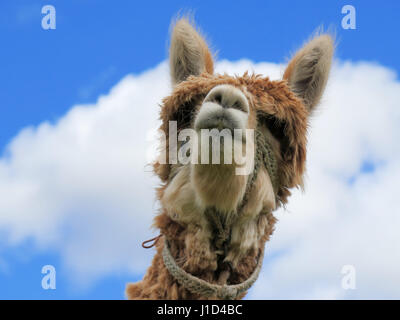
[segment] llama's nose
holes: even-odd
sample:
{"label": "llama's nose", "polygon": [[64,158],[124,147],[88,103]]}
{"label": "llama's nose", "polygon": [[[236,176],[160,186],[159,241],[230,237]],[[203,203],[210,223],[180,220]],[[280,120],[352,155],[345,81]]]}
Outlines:
{"label": "llama's nose", "polygon": [[248,113],[249,111],[249,107],[248,102],[246,97],[241,90],[231,85],[220,85],[215,87],[209,92],[204,101],[204,102],[212,102],[217,104],[225,108],[231,108],[236,109],[240,111]]}

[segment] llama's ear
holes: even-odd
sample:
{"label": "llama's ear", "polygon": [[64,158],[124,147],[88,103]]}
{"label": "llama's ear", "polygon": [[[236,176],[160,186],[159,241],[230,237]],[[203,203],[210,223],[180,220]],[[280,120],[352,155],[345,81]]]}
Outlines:
{"label": "llama's ear", "polygon": [[172,32],[170,50],[169,54],[171,78],[173,85],[185,80],[189,75],[198,75],[204,72],[213,73],[213,59],[209,49],[205,41],[201,36],[189,22],[185,17],[176,22]]}
{"label": "llama's ear", "polygon": [[285,71],[283,78],[288,81],[289,86],[294,93],[301,98],[310,112],[316,107],[324,91],[329,75],[334,48],[334,41],[330,35],[324,34],[313,39],[309,42],[300,50],[296,54],[289,63]]}

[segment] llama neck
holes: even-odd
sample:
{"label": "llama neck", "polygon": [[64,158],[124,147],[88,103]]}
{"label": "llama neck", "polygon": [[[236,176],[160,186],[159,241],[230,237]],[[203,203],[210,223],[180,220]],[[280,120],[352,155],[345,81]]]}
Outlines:
{"label": "llama neck", "polygon": [[[241,202],[247,183],[247,176],[237,176],[232,167],[214,166],[210,165],[193,167],[188,165],[176,169],[171,182],[159,191],[159,195],[163,210],[161,214],[156,217],[154,225],[170,243],[170,251],[177,264],[187,272],[210,283],[225,284],[234,284],[242,282],[249,278],[255,267],[259,251],[272,232],[275,221],[271,213],[274,197],[271,183],[265,170],[260,171],[254,184],[254,192],[251,192],[249,200],[232,226],[230,243],[228,252],[221,252],[215,246],[215,235],[205,214],[206,208],[215,207],[219,211],[229,212]],[[156,255],[142,282],[127,286],[127,296],[131,299],[205,299],[192,293],[177,282],[165,267],[162,255],[163,241],[158,242]],[[233,270],[225,272],[221,257],[232,263]],[[226,198],[235,203],[233,207],[230,203],[223,205]],[[234,187],[242,183],[242,189]],[[207,189],[214,192],[207,193]],[[201,194],[201,190],[206,192]]]}
{"label": "llama neck", "polygon": [[205,208],[210,207],[214,207],[221,212],[229,213],[236,211],[237,206],[243,198],[246,188],[248,176],[242,175],[237,175],[235,169],[237,168],[233,165],[217,164],[209,164],[205,165],[200,164],[191,166],[191,181],[196,194],[197,201]]}
{"label": "llama neck", "polygon": [[[217,271],[217,267],[214,260],[203,259],[199,262],[198,255],[201,250],[198,243],[194,248],[190,243],[190,238],[197,236],[187,229],[182,227],[173,221],[164,212],[155,218],[155,224],[161,231],[164,236],[169,239],[172,255],[185,271],[210,283],[218,283],[221,273]],[[217,299],[217,297],[206,297],[194,294],[178,283],[169,272],[165,266],[163,261],[162,252],[164,245],[164,238],[157,245],[157,251],[153,259],[152,264],[148,269],[146,274],[142,281],[135,283],[128,284],[126,291],[126,295],[128,299]],[[241,259],[240,263],[242,267],[231,272],[226,280],[231,284],[240,283],[248,279],[256,267],[259,250],[249,251],[246,256]],[[275,219],[271,214],[264,215],[265,222],[263,226],[264,231],[259,240],[259,247],[262,248],[272,232]],[[242,299],[246,293],[242,293],[237,299]]]}

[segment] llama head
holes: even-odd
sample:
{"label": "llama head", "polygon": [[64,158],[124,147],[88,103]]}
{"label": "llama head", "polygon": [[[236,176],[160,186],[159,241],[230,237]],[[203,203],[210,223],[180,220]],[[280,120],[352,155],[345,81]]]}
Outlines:
{"label": "llama head", "polygon": [[[246,73],[242,76],[214,75],[213,57],[204,39],[186,19],[179,19],[173,28],[170,49],[170,72],[173,89],[172,94],[164,99],[161,111],[162,130],[166,135],[166,147],[168,156],[170,120],[176,122],[178,132],[189,127],[198,133],[203,129],[227,129],[233,131],[237,129],[253,129],[260,133],[271,148],[277,167],[276,177],[277,183],[275,189],[271,176],[266,187],[273,191],[274,204],[285,203],[290,193],[289,188],[302,186],[306,155],[306,139],[308,119],[320,100],[327,82],[333,51],[333,41],[329,35],[321,35],[308,42],[294,57],[288,65],[281,81],[271,81],[266,77]],[[217,183],[221,189],[223,183],[233,183],[227,177],[229,170],[235,163],[231,166],[207,164],[199,164],[193,165],[191,179],[199,179],[194,185],[204,184],[198,188],[210,190],[209,192],[198,190],[202,194],[201,200],[212,206],[216,196],[212,184]],[[154,167],[157,174],[166,182],[171,180],[178,165],[171,164],[167,159],[166,164],[156,163]],[[245,191],[248,176],[236,177],[237,191],[233,199],[228,197],[227,201],[237,206]],[[254,158],[250,157],[247,161],[254,167]]]}

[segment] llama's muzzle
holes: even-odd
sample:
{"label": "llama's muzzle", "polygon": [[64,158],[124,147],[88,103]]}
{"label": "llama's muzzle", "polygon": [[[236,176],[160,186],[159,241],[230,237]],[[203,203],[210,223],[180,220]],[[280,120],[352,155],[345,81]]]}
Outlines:
{"label": "llama's muzzle", "polygon": [[249,111],[249,107],[247,99],[242,91],[230,85],[220,85],[213,88],[208,94],[204,100],[199,112],[196,117],[194,126],[196,130],[207,129],[213,129],[215,128],[220,130],[225,129],[246,129]]}

